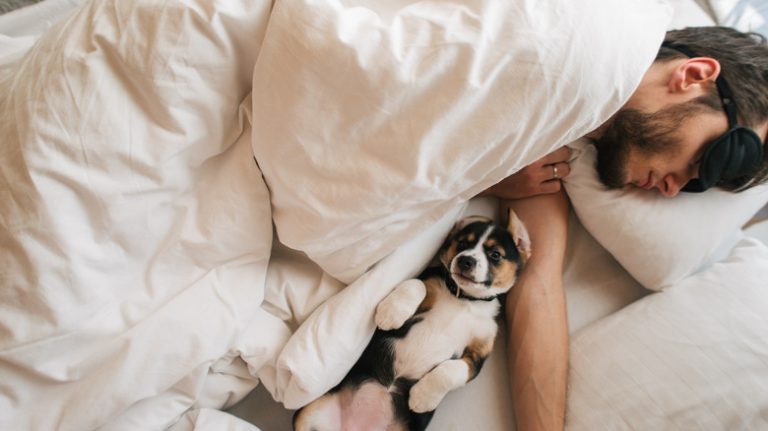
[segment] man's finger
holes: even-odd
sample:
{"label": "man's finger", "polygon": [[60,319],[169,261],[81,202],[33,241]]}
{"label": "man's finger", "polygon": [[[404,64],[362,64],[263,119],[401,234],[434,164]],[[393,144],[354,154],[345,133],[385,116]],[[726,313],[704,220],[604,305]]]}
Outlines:
{"label": "man's finger", "polygon": [[550,165],[553,172],[553,179],[561,179],[566,177],[570,174],[571,170],[570,168],[570,164],[566,162],[561,162]]}
{"label": "man's finger", "polygon": [[562,147],[545,156],[539,161],[545,164],[552,164],[556,163],[565,162],[570,159],[570,149],[567,147]]}
{"label": "man's finger", "polygon": [[549,194],[559,192],[562,186],[561,182],[558,180],[551,180],[545,182],[541,184],[539,190],[539,194]]}
{"label": "man's finger", "polygon": [[549,164],[541,166],[540,171],[540,175],[542,179],[542,182],[546,181],[562,179],[570,174],[570,165],[566,162],[561,162],[557,163]]}

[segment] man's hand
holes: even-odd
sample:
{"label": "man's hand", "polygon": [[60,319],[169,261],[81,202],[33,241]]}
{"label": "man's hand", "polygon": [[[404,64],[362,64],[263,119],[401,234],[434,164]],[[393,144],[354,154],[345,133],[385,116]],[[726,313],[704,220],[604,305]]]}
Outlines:
{"label": "man's hand", "polygon": [[519,199],[544,194],[557,193],[561,188],[561,179],[570,174],[570,167],[568,161],[570,157],[570,149],[565,146],[547,155],[484,191],[481,195],[490,195],[505,199]]}

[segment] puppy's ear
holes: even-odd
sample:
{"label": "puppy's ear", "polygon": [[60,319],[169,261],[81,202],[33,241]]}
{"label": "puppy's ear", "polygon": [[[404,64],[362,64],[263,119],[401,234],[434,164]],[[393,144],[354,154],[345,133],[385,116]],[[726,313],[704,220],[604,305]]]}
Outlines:
{"label": "puppy's ear", "polygon": [[508,217],[507,230],[511,233],[523,261],[523,263],[527,262],[531,255],[531,241],[527,230],[522,222],[511,208],[509,208],[507,216]]}

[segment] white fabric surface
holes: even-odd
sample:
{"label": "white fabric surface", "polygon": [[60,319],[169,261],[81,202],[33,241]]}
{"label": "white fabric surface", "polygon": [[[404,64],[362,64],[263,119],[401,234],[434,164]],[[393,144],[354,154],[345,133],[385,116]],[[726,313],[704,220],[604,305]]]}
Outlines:
{"label": "white fabric surface", "polygon": [[581,331],[572,340],[567,430],[609,429],[613,430],[764,429],[768,426],[768,353],[768,245],[747,237],[739,243],[728,258],[662,292],[653,294]]}
{"label": "white fabric surface", "polygon": [[674,285],[687,276],[718,260],[740,237],[740,229],[768,200],[768,185],[761,185],[737,194],[715,189],[699,194],[681,194],[673,199],[666,198],[655,192],[638,189],[630,190],[608,190],[600,183],[595,169],[596,149],[583,140],[573,144],[576,157],[571,163],[571,174],[566,178],[565,185],[573,207],[588,232],[624,266],[630,274],[648,289],[657,290]]}
{"label": "white fabric surface", "polygon": [[679,29],[692,26],[700,26],[715,25],[714,19],[709,10],[705,7],[706,0],[669,0],[670,5],[674,8],[674,13],[668,27],[670,30]]}
{"label": "white fabric surface", "polygon": [[[275,355],[282,322],[259,310],[272,234],[268,193],[252,157],[249,118],[251,73],[270,7],[269,2],[229,1],[225,3],[94,0],[61,26],[50,29],[23,60],[0,79],[0,165],[0,268],[0,429],[44,430],[145,428],[158,430],[171,424],[189,407],[208,397],[207,377],[242,353],[256,368]],[[269,338],[260,333],[268,327]]]}
{"label": "white fabric surface", "polygon": [[16,9],[10,12],[0,15],[0,34],[10,37],[37,37],[49,28],[72,13],[85,0],[45,0],[22,8]]}
{"label": "white fabric surface", "polygon": [[333,277],[348,283],[409,238],[441,218],[449,210],[545,154],[593,130],[618,109],[631,94],[656,53],[672,11],[664,2],[643,0],[599,1],[526,0],[506,2],[480,0],[433,2],[408,1],[374,2],[366,0],[330,1],[298,0],[276,4],[254,74],[254,151],[272,195],[273,215],[281,242],[306,253]]}
{"label": "white fabric surface", "polygon": [[742,31],[749,31],[756,32],[768,37],[768,3],[764,0],[708,0],[712,11],[718,24],[735,28]]}

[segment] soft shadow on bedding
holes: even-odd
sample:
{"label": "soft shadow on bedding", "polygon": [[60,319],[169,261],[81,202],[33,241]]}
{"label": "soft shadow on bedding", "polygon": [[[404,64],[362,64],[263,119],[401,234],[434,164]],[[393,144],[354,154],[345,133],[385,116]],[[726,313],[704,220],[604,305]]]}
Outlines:
{"label": "soft shadow on bedding", "polygon": [[293,411],[285,409],[281,404],[274,401],[268,391],[267,392],[261,384],[245,398],[238,403],[226,411],[245,420],[255,425],[264,430],[275,431],[292,431],[291,423]]}

